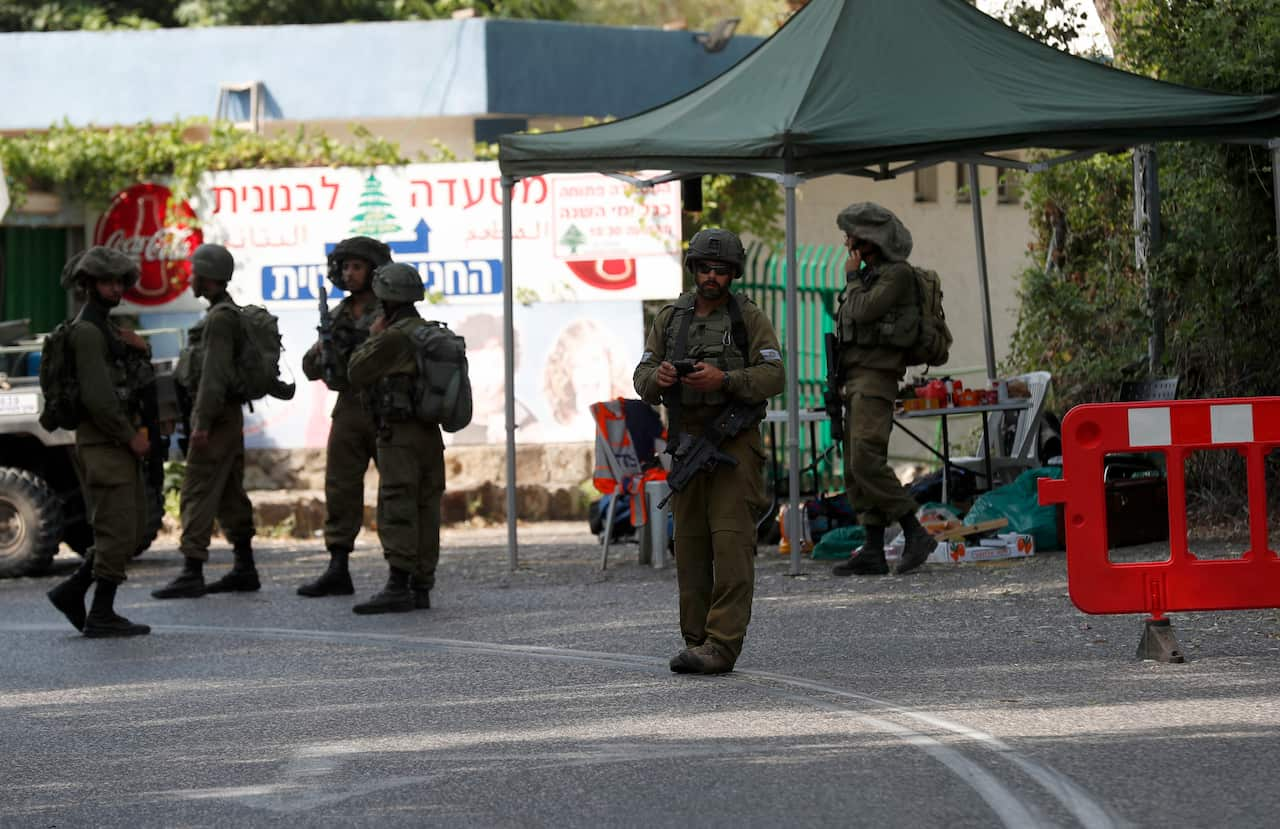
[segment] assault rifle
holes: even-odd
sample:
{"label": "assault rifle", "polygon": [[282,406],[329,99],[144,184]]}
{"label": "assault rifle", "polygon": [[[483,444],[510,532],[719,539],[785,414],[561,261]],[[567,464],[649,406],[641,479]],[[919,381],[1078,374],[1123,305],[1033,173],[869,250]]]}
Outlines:
{"label": "assault rifle", "polygon": [[680,434],[676,447],[672,453],[672,468],[666,480],[670,491],[657,505],[659,509],[664,508],[673,494],[682,491],[697,474],[704,470],[712,470],[722,463],[732,467],[738,465],[738,460],[732,456],[719,450],[720,444],[749,426],[759,422],[763,415],[763,404],[753,404],[737,401],[728,405],[705,429],[702,435],[695,436],[685,432]]}
{"label": "assault rifle", "polygon": [[321,353],[322,379],[329,388],[334,389],[339,383],[337,357],[334,340],[332,318],[330,314],[327,299],[327,290],[322,283],[319,288],[318,296],[319,314],[320,323],[317,328],[320,337]]}
{"label": "assault rifle", "polygon": [[824,395],[825,409],[829,416],[832,441],[841,444],[844,438],[844,403],[840,388],[839,343],[837,336],[833,333],[827,333],[824,338],[827,373]]}

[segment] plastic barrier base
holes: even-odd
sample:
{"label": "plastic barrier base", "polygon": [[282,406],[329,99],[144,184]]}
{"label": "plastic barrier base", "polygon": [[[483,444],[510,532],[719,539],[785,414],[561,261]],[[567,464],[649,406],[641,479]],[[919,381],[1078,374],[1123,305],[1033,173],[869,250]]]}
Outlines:
{"label": "plastic barrier base", "polygon": [[1142,660],[1152,660],[1166,663],[1181,664],[1187,661],[1183,653],[1175,632],[1168,618],[1146,620],[1142,637],[1137,649],[1137,659]]}

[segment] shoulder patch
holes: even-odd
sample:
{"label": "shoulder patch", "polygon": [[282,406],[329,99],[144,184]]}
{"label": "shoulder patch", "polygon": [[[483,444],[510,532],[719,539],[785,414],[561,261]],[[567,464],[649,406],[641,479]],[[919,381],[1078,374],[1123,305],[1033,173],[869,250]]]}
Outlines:
{"label": "shoulder patch", "polygon": [[782,362],[782,357],[779,351],[774,349],[762,349],[760,352],[760,357],[767,362]]}

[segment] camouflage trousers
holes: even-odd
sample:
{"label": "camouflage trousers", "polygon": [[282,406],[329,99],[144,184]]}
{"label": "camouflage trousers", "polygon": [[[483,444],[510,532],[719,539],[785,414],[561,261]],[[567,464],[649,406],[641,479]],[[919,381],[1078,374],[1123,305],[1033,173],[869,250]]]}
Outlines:
{"label": "camouflage trousers", "polygon": [[179,549],[183,556],[206,561],[215,519],[220,525],[225,536],[233,545],[248,542],[255,534],[253,508],[244,488],[244,458],[243,413],[239,404],[230,404],[215,420],[209,431],[208,445],[202,450],[189,450],[181,493],[180,507],[182,528]]}
{"label": "camouflage trousers", "polygon": [[137,552],[143,541],[147,512],[144,481],[140,462],[127,448],[112,444],[77,445],[77,458],[89,521],[94,531],[93,577],[119,584],[126,579],[126,565]]}
{"label": "camouflage trousers", "polygon": [[324,534],[326,549],[350,554],[364,519],[364,479],[370,462],[377,460],[377,431],[372,417],[364,408],[356,396],[343,394],[334,409],[326,449],[325,483],[326,511]]}
{"label": "camouflage trousers", "polygon": [[385,557],[391,566],[414,575],[417,586],[431,589],[434,585],[440,549],[440,510],[445,481],[442,438],[439,427],[415,421],[400,421],[389,425],[378,437],[379,488],[377,512],[379,537]]}
{"label": "camouflage trousers", "polygon": [[893,403],[890,399],[855,391],[846,397],[844,468],[847,496],[860,524],[864,526],[888,526],[916,509],[916,503],[888,465],[888,446],[893,423]]}
{"label": "camouflage trousers", "polygon": [[673,495],[674,533],[681,633],[688,647],[710,642],[732,663],[739,657],[752,611],[754,588],[754,561],[757,517],[764,505],[763,474],[764,453],[759,428],[749,428],[721,444],[720,449],[738,460],[737,466],[718,465],[713,471],[698,473],[681,492]]}

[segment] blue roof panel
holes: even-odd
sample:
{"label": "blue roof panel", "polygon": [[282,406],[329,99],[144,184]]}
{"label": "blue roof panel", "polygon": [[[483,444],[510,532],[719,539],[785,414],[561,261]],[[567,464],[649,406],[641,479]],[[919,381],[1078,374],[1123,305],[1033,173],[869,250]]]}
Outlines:
{"label": "blue roof panel", "polygon": [[6,90],[6,106],[0,108],[0,130],[41,129],[55,123],[114,125],[214,114],[220,85],[261,81],[266,89],[266,117],[296,121],[501,115],[626,115],[678,96],[728,68],[761,41],[757,38],[735,37],[724,51],[708,55],[690,33],[532,21],[472,19],[463,20],[315,25],[0,34],[0,89]]}

